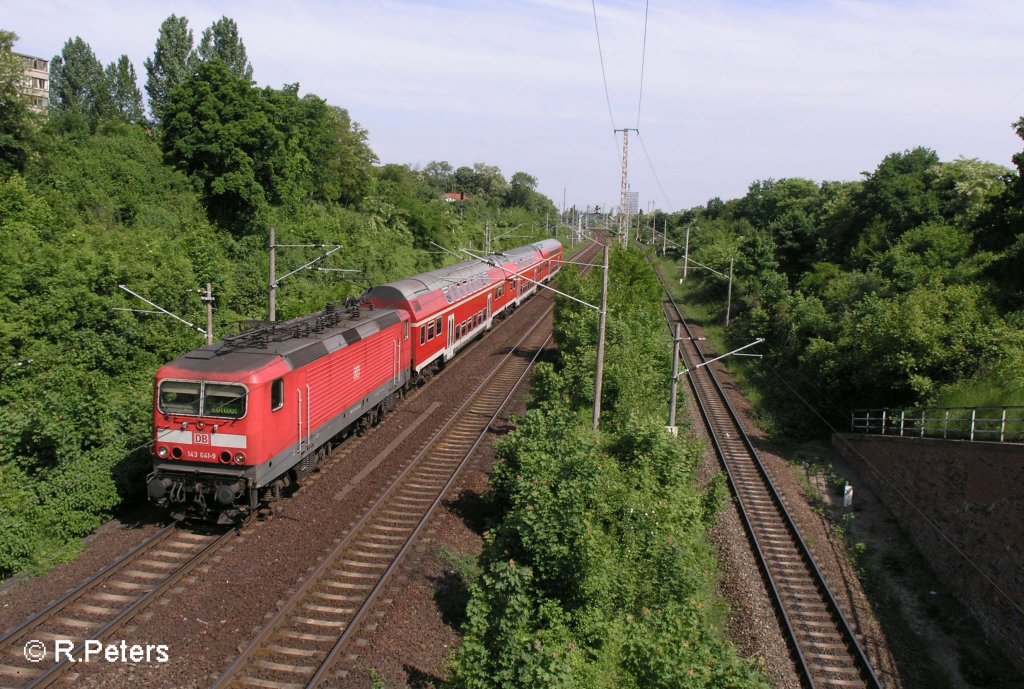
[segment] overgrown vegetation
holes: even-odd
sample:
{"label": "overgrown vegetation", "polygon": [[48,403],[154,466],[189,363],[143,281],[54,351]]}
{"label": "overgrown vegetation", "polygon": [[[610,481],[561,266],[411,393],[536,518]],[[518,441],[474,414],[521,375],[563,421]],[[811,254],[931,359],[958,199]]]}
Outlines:
{"label": "overgrown vegetation", "polygon": [[[238,322],[267,317],[268,229],[275,228],[279,244],[340,244],[343,248],[324,265],[361,271],[347,282],[333,274],[304,272],[285,280],[278,291],[279,319],[306,314],[377,284],[455,261],[431,242],[447,247],[483,247],[485,222],[500,233],[522,224],[494,248],[520,245],[548,234],[542,224],[554,205],[535,191],[536,179],[522,172],[507,180],[497,168],[482,164],[457,168],[440,161],[421,170],[395,164],[380,166],[368,142],[368,133],[339,108],[293,85],[259,89],[251,81],[252,69],[233,21],[224,17],[204,32],[196,49],[186,19],[172,16],[161,27],[154,58],[146,62],[151,119],[145,120],[133,69],[125,57],[104,68],[83,39],[71,38],[53,63],[51,111],[31,114],[18,90],[23,64],[12,52],[16,36],[0,31],[0,493],[0,577],[71,555],[78,538],[92,531],[118,507],[138,501],[149,462],[153,374],[160,365],[202,344],[202,337],[174,321],[117,309],[148,308],[119,289],[122,284],[195,323],[204,321],[195,291],[211,281],[216,299],[215,330],[218,336],[237,331]],[[312,260],[319,250],[279,249],[278,275]],[[446,203],[443,192],[469,192],[461,202]]]}
{"label": "overgrown vegetation", "polygon": [[[765,358],[747,369],[782,430],[799,436],[820,431],[823,423],[813,409],[842,428],[851,409],[951,404],[967,406],[1020,404],[1024,392],[1024,271],[1019,270],[1024,246],[1024,183],[1024,153],[1014,156],[1015,171],[975,160],[941,162],[933,150],[919,148],[889,155],[863,181],[817,183],[804,179],[763,180],[753,183],[744,197],[726,202],[717,199],[672,218],[678,244],[689,227],[691,257],[708,266],[725,271],[734,256],[736,277],[726,347],[739,346],[763,336]],[[713,317],[724,304],[726,284],[697,266],[690,273],[703,286],[689,295],[694,301],[717,305]],[[1024,139],[1024,118],[1015,125]]]}
{"label": "overgrown vegetation", "polygon": [[[716,595],[714,557],[705,535],[722,499],[721,485],[702,493],[694,484],[701,449],[696,442],[669,437],[665,429],[671,349],[660,308],[659,284],[637,251],[613,254],[601,434],[590,430],[597,322],[593,310],[560,298],[556,314],[559,366],[541,365],[536,372],[532,408],[501,446],[492,477],[493,498],[502,518],[487,535],[480,580],[472,588],[463,643],[452,660],[449,687],[768,687],[765,677],[723,640],[724,609]],[[600,273],[584,279],[568,267],[560,281],[561,288],[591,304],[600,299]]]}

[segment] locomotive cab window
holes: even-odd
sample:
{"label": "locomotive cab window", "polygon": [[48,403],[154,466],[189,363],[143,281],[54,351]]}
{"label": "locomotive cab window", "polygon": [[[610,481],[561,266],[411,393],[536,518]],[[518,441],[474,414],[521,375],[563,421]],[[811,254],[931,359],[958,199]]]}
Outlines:
{"label": "locomotive cab window", "polygon": [[162,381],[159,387],[159,408],[164,414],[198,415],[200,411],[201,387],[200,382],[171,381]]}
{"label": "locomotive cab window", "polygon": [[271,389],[271,411],[276,411],[280,409],[284,406],[284,381],[282,377],[272,382]]}
{"label": "locomotive cab window", "polygon": [[165,414],[171,414],[239,419],[245,416],[247,392],[245,386],[232,384],[206,383],[195,381],[164,381],[160,384],[158,400],[159,409]]}
{"label": "locomotive cab window", "polygon": [[246,389],[240,385],[207,383],[204,385],[203,408],[203,415],[236,419],[245,417],[246,407]]}

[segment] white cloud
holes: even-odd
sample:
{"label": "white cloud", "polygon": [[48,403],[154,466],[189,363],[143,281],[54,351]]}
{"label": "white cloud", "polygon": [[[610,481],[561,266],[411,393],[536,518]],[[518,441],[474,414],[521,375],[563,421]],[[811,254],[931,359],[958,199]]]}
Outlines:
{"label": "white cloud", "polygon": [[[1021,145],[1009,124],[1024,114],[1017,73],[1024,51],[1019,35],[1024,22],[1024,4],[1008,0],[828,0],[732,0],[717,2],[651,2],[639,128],[669,199],[662,199],[640,146],[631,148],[631,180],[642,201],[681,207],[742,194],[751,180],[767,177],[855,178],[890,152],[920,145],[931,146],[948,160],[960,154],[1006,164]],[[160,23],[171,12],[188,17],[196,36],[222,13],[237,20],[261,86],[300,82],[303,88],[346,108],[370,133],[371,144],[385,162],[423,162],[445,158],[457,165],[483,161],[499,165],[507,175],[522,169],[539,177],[541,189],[559,203],[566,186],[570,203],[614,203],[619,192],[619,165],[602,80],[591,3],[581,0],[328,2],[185,2],[180,4],[49,1],[26,13],[7,0],[7,27],[22,36],[17,48],[49,57],[71,36],[80,34],[106,63],[127,52],[144,81],[143,60],[151,54]],[[645,3],[640,0],[597,1],[599,25],[615,126],[636,126]]]}

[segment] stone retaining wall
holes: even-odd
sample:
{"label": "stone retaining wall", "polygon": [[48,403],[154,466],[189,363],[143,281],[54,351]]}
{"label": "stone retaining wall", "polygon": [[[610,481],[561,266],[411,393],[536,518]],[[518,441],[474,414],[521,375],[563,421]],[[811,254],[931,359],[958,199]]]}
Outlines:
{"label": "stone retaining wall", "polygon": [[1024,670],[1024,487],[1024,446],[992,443],[842,434],[833,435],[833,445],[892,511],[907,534],[930,563],[938,576],[964,600],[992,639],[1020,669]]}

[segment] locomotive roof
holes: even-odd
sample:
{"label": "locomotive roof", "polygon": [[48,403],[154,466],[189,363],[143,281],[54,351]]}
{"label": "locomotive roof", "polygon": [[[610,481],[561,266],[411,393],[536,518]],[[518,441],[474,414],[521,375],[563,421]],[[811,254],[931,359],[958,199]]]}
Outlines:
{"label": "locomotive roof", "polygon": [[511,263],[521,268],[537,258],[539,252],[550,253],[561,247],[560,241],[550,239],[503,252],[495,253],[480,259],[474,259],[382,285],[371,290],[367,296],[392,301],[402,300],[411,302],[419,297],[436,291],[460,281],[486,273],[498,266],[505,266]]}
{"label": "locomotive roof", "polygon": [[190,352],[172,362],[170,366],[199,373],[224,373],[256,371],[273,363],[279,357],[284,359],[293,370],[366,338],[401,321],[400,313],[394,309],[329,308],[306,317],[280,323],[267,323],[241,334]]}

